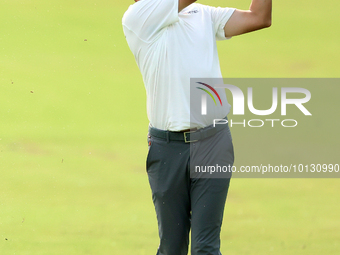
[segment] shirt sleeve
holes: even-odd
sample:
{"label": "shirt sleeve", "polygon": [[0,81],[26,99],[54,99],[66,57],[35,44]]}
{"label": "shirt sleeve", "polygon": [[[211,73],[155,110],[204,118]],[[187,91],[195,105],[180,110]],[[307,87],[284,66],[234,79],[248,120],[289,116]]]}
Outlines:
{"label": "shirt sleeve", "polygon": [[224,40],[232,38],[230,37],[225,37],[224,27],[234,12],[235,10],[235,8],[228,8],[214,7],[210,7],[211,14],[212,20],[214,26],[214,30],[216,38],[216,40]]}
{"label": "shirt sleeve", "polygon": [[124,15],[122,22],[125,27],[134,33],[138,37],[142,40],[147,41],[151,40],[159,32],[166,27],[178,21],[178,0],[141,0],[130,6]]}

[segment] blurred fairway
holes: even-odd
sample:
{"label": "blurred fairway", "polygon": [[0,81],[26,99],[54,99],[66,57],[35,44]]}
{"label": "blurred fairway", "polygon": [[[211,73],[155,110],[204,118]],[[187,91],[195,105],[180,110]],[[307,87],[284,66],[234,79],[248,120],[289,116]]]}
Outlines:
{"label": "blurred fairway", "polygon": [[[122,15],[133,1],[1,0],[0,7],[0,227],[0,255],[17,254],[91,254],[144,255],[155,254],[158,243],[157,225],[145,168],[147,121],[144,85],[141,76],[123,35],[121,23]],[[221,237],[223,254],[262,254],[340,254],[340,179],[234,179],[231,185]],[[273,26],[267,30],[237,37],[218,44],[223,77],[339,77],[340,56],[339,1],[288,1],[274,2]],[[319,147],[322,156],[323,147],[333,155],[325,155],[325,160],[339,158],[338,90],[321,88],[315,92],[332,112],[317,112],[316,116],[322,116],[330,121],[317,125],[316,134],[306,127],[305,136],[291,137],[291,144],[272,136],[254,135],[248,130],[233,129],[237,163],[242,163],[242,155],[251,155],[249,160],[269,157],[277,154],[297,160],[315,157],[302,149]],[[205,4],[247,8],[251,0],[226,1],[200,1]],[[266,145],[275,142],[283,143],[276,150]],[[257,147],[246,146],[249,141]]]}

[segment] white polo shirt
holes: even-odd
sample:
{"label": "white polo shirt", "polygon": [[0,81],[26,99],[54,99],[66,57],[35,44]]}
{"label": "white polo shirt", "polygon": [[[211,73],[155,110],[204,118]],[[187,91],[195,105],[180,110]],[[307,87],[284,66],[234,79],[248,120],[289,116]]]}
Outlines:
{"label": "white polo shirt", "polygon": [[[147,96],[147,112],[150,123],[153,127],[164,130],[177,131],[193,127],[193,123],[190,124],[190,78],[222,78],[217,51],[216,40],[226,40],[223,28],[235,9],[227,8],[217,8],[194,3],[185,8],[178,14],[178,0],[142,0],[131,5],[124,15],[122,20],[125,37],[142,74]],[[213,115],[205,116],[195,120],[194,126],[201,128],[211,124],[213,118],[223,118],[230,112],[230,106],[223,91],[220,95],[224,107],[219,107]]]}

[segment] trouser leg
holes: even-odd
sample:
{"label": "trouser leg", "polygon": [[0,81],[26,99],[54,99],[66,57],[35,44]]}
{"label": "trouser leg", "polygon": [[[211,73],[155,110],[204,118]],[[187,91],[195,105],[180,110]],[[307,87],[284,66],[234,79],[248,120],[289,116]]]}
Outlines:
{"label": "trouser leg", "polygon": [[150,185],[152,192],[152,196],[157,216],[160,241],[160,245],[156,255],[187,255],[188,251],[190,224],[190,212],[191,208],[190,201],[190,177],[187,168],[190,146],[187,144],[179,142],[173,142],[167,143],[166,141],[151,137],[149,140],[151,143],[147,160],[147,171]]}
{"label": "trouser leg", "polygon": [[201,179],[193,180],[191,189],[192,207],[191,249],[191,255],[220,255],[220,234],[223,217],[224,208],[229,186],[230,179]]}
{"label": "trouser leg", "polygon": [[224,209],[230,181],[231,174],[227,172],[217,173],[217,166],[221,167],[226,166],[228,170],[232,167],[234,160],[234,152],[229,128],[225,129],[214,136],[191,145],[191,160],[190,158],[191,171],[195,171],[195,166],[215,166],[214,173],[195,173],[191,172],[193,178],[191,180],[191,207],[192,211],[191,226],[191,255],[220,255],[220,234],[222,223]]}

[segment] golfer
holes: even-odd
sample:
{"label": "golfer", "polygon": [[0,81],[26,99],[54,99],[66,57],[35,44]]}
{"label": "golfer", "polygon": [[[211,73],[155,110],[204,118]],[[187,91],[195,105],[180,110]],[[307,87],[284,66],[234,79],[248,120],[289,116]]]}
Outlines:
{"label": "golfer", "polygon": [[[142,75],[147,95],[147,112],[150,123],[148,137],[149,150],[146,162],[147,172],[158,222],[160,243],[157,251],[157,255],[184,255],[188,253],[189,235],[191,230],[191,255],[220,255],[220,234],[224,209],[230,181],[230,174],[217,176],[206,173],[205,167],[232,166],[234,162],[234,154],[232,140],[228,125],[213,125],[214,118],[226,121],[230,108],[224,92],[215,93],[219,96],[220,103],[219,107],[210,107],[209,115],[194,115],[190,102],[190,82],[192,78],[222,78],[217,51],[216,41],[268,27],[271,25],[272,0],[253,0],[249,9],[245,11],[232,8],[217,8],[199,4],[194,0],[137,0],[123,15],[123,29],[128,44],[134,56]],[[195,84],[202,86],[200,90],[214,90],[213,86],[203,81]],[[248,56],[239,56],[246,61]]]}

